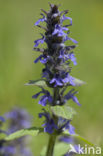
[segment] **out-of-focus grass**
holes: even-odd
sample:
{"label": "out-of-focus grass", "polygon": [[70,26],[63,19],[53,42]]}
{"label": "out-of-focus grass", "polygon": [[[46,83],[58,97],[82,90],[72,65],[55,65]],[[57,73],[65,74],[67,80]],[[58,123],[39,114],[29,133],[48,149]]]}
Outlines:
{"label": "out-of-focus grass", "polygon": [[[40,125],[41,121],[38,117],[38,113],[41,109],[41,106],[37,104],[37,100],[33,101],[31,96],[38,91],[38,88],[23,86],[27,81],[31,79],[36,79],[40,77],[42,67],[40,64],[36,65],[33,64],[33,60],[35,59],[38,54],[32,51],[33,41],[40,36],[39,35],[40,30],[33,27],[34,22],[39,18],[40,8],[48,9],[48,1],[37,0],[25,0],[19,1],[8,0],[6,1],[1,1],[0,4],[0,68],[1,73],[0,76],[0,115],[7,111],[13,106],[15,105],[27,108],[30,113],[34,116],[34,125]],[[103,40],[103,1],[88,0],[84,1],[80,0],[77,1],[73,0],[55,1],[51,0],[51,3],[61,3],[62,5],[61,9],[70,9],[70,15],[73,19],[73,25],[71,28],[71,36],[79,41],[79,47],[75,50],[78,64],[78,66],[73,68],[73,76],[80,78],[87,82],[87,85],[80,87],[78,97],[82,107],[78,108],[75,104],[71,104],[77,109],[78,115],[74,117],[73,123],[76,128],[77,132],[92,142],[96,144],[102,143],[103,133],[102,134],[103,127],[102,123],[103,119],[103,112],[102,114],[103,106],[103,102],[102,98],[103,90],[103,84],[102,86],[103,77],[102,67],[103,61],[103,50],[102,46]],[[41,135],[38,137],[34,138],[34,145],[31,146],[36,156],[39,156],[39,152],[43,146],[48,141],[45,139],[46,135]]]}

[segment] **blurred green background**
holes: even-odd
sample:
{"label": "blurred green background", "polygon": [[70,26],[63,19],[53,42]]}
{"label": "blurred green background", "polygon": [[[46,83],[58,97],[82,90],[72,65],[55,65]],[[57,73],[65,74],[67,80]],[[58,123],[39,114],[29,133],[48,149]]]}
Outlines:
{"label": "blurred green background", "polygon": [[[33,116],[33,125],[41,125],[41,121],[38,117],[38,113],[42,107],[36,102],[39,100],[34,100],[30,97],[38,91],[38,87],[29,87],[23,85],[30,80],[40,78],[41,71],[42,65],[38,64],[34,65],[33,61],[38,55],[37,53],[32,51],[33,45],[34,45],[33,41],[39,37],[40,30],[36,27],[34,27],[34,23],[37,21],[40,16],[40,8],[49,9],[48,2],[47,0],[10,0],[0,0],[0,72],[0,115],[1,115],[11,109],[14,105],[19,106],[28,110]],[[76,131],[90,141],[98,145],[103,143],[103,104],[103,71],[102,67],[103,63],[103,1],[101,0],[64,0],[50,0],[51,3],[61,4],[60,10],[66,9],[70,10],[69,16],[73,18],[73,25],[71,28],[71,36],[79,41],[79,45],[75,51],[77,59],[78,66],[74,67],[73,70],[72,75],[83,80],[87,82],[87,84],[81,87],[77,88],[79,91],[78,98],[83,107],[79,107],[74,104],[73,105],[76,109],[78,113],[74,118],[72,124],[76,127]],[[46,135],[40,135],[39,137],[33,138],[32,150],[35,156],[39,156],[39,153],[42,147],[47,144]]]}

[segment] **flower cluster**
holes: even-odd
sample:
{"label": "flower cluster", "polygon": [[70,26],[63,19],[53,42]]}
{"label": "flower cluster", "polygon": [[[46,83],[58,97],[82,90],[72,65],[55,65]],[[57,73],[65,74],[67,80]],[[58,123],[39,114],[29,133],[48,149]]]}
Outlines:
{"label": "flower cluster", "polygon": [[[25,128],[29,128],[31,124],[31,117],[24,109],[14,108],[13,110],[5,114],[5,119],[8,120],[9,120],[8,123],[8,128],[6,132],[7,135],[12,133],[18,130]],[[26,141],[29,139],[26,137],[22,137],[20,138],[9,142],[3,141],[5,140],[0,140],[0,155],[3,156],[12,156],[16,155],[23,156],[32,156],[32,154],[28,148],[26,146]],[[5,121],[3,117],[0,117],[0,121],[4,122]]]}
{"label": "flower cluster", "polygon": [[44,109],[44,112],[40,113],[39,114],[40,119],[43,115],[46,119],[45,122],[42,126],[44,127],[44,132],[50,133],[50,134],[54,132],[56,130],[59,132],[57,133],[61,133],[64,129],[69,131],[69,135],[70,133],[71,135],[76,133],[74,132],[75,128],[70,124],[70,120],[67,120],[60,117],[59,119],[58,117],[58,122],[56,126],[55,122],[48,112],[47,113]]}
{"label": "flower cluster", "polygon": [[5,114],[6,121],[7,119],[9,123],[8,128],[8,133],[10,134],[18,130],[26,128],[29,128],[31,124],[31,117],[25,109],[22,109],[15,107],[13,110]]}
{"label": "flower cluster", "polygon": [[[45,10],[41,9],[43,13],[41,13],[42,17],[34,24],[42,29],[46,32],[43,34],[41,34],[41,38],[34,41],[34,51],[37,51],[41,53],[39,57],[33,62],[36,63],[40,61],[44,66],[44,67],[42,71],[42,80],[44,80],[48,88],[51,88],[53,91],[53,93],[41,87],[41,91],[34,95],[33,94],[33,98],[37,98],[40,94],[44,94],[40,97],[39,103],[43,106],[49,105],[49,107],[60,106],[66,105],[68,100],[73,100],[76,104],[80,106],[80,104],[76,96],[74,95],[78,92],[74,90],[75,85],[76,87],[75,78],[71,76],[70,71],[71,73],[71,63],[73,63],[73,65],[77,65],[76,59],[73,50],[78,42],[69,36],[70,32],[69,28],[72,24],[72,20],[71,18],[66,16],[68,12],[68,10],[63,11],[59,11],[57,5],[54,5],[50,4],[50,9],[47,13]],[[58,116],[50,112],[47,112],[44,108],[44,112],[40,113],[39,115],[40,119],[43,115],[46,118],[45,122],[42,126],[44,127],[44,132],[51,134],[55,132],[61,133],[63,131],[68,130],[69,134],[74,134],[74,127],[70,124],[71,120]],[[39,48],[38,45],[45,43],[47,44],[46,48]],[[68,87],[72,87],[74,88],[70,89],[68,93],[64,93],[67,88]],[[62,23],[66,20],[67,20],[69,21],[67,25]],[[41,23],[44,22],[46,26],[41,26],[40,23]],[[67,45],[68,41],[73,45]]]}

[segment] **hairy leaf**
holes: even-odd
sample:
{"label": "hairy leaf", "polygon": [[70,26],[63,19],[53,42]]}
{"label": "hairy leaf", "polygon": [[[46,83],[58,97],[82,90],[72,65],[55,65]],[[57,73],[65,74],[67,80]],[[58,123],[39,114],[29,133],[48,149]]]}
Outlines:
{"label": "hairy leaf", "polygon": [[45,80],[39,79],[41,80],[30,80],[29,83],[24,84],[26,85],[32,85],[42,87],[47,87]]}
{"label": "hairy leaf", "polygon": [[94,144],[84,138],[79,135],[74,135],[74,139],[75,138],[82,141],[91,146],[94,146]]}
{"label": "hairy leaf", "polygon": [[84,138],[77,134],[71,135],[67,132],[69,131],[64,131],[62,134],[69,136],[70,136],[76,140],[82,141],[83,142],[91,146],[94,146],[94,144]]}
{"label": "hairy leaf", "polygon": [[34,128],[22,129],[11,134],[6,137],[5,140],[8,141],[16,139],[27,135],[35,136],[41,132],[43,132],[43,130],[44,129],[40,128],[32,127]]}
{"label": "hairy leaf", "polygon": [[85,84],[87,83],[79,79],[75,78],[73,79],[75,80],[72,80],[76,86],[80,86],[84,84]]}
{"label": "hairy leaf", "polygon": [[72,108],[68,106],[64,105],[65,106],[55,106],[53,107],[52,105],[51,109],[53,113],[57,116],[62,117],[66,119],[72,119],[73,115],[76,114],[75,110]]}

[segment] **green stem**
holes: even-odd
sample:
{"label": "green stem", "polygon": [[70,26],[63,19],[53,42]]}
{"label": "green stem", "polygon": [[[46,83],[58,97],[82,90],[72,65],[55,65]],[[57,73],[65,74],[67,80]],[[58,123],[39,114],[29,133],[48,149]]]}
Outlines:
{"label": "green stem", "polygon": [[50,135],[49,141],[47,149],[46,156],[53,156],[55,143],[56,141],[56,135]]}
{"label": "green stem", "polygon": [[56,104],[57,99],[59,94],[59,88],[54,88],[54,92],[53,101],[53,106],[57,105]]}
{"label": "green stem", "polygon": [[[53,156],[54,152],[54,148],[56,140],[57,135],[55,134],[54,134],[50,135],[50,136],[47,149],[46,156]],[[54,93],[53,100],[53,104],[51,105],[55,106],[56,104],[56,103],[58,96],[59,92],[59,88],[54,88]],[[53,113],[52,115],[53,119],[55,122],[56,125],[58,123],[58,119]]]}

